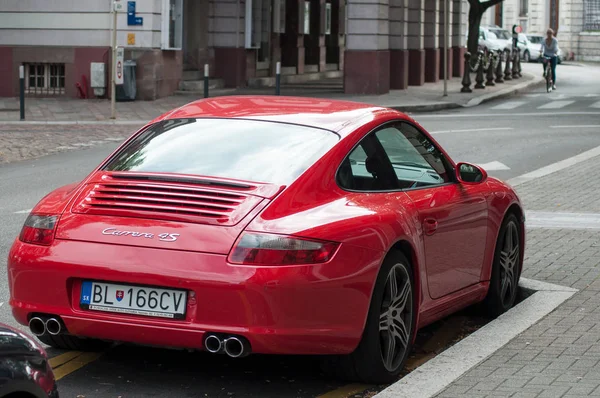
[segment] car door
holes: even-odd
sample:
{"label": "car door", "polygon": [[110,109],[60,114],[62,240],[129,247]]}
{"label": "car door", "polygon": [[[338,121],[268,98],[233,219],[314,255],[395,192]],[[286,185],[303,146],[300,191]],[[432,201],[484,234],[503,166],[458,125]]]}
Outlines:
{"label": "car door", "polygon": [[488,224],[488,211],[486,195],[486,184],[474,185],[464,185],[457,182],[454,171],[442,153],[418,127],[408,122],[400,121],[388,125],[376,131],[375,135],[393,166],[400,186],[416,206],[418,213],[418,220],[424,248],[426,269],[430,296],[435,299],[440,298],[479,282],[485,254]]}

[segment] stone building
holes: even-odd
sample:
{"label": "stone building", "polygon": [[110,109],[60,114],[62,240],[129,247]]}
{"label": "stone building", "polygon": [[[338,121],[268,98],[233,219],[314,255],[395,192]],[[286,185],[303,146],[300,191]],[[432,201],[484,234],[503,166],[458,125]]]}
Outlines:
{"label": "stone building", "polygon": [[[135,60],[137,99],[148,100],[171,95],[179,90],[197,90],[201,87],[204,65],[208,64],[212,87],[274,86],[276,63],[281,62],[282,80],[300,82],[343,76],[345,92],[351,94],[381,94],[393,89],[439,81],[443,76],[444,6],[448,3],[448,76],[462,76],[468,0],[118,0],[123,9],[117,15],[117,45],[123,47],[125,60]],[[20,64],[25,66],[27,95],[86,97],[93,99],[96,95],[90,84],[92,63],[104,63],[106,90],[102,96],[110,95],[112,12],[114,0],[22,0],[0,1],[0,96],[16,96],[18,92],[18,72]]]}

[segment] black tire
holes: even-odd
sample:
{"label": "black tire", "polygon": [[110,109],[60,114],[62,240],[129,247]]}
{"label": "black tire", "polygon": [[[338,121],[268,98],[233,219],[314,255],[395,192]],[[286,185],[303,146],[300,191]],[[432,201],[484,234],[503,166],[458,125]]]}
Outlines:
{"label": "black tire", "polygon": [[63,334],[54,336],[47,334],[41,336],[37,336],[38,339],[45,344],[58,349],[80,351],[102,351],[109,347],[111,343],[100,340],[94,339],[80,338],[76,336]]}
{"label": "black tire", "polygon": [[[494,318],[502,314],[512,308],[515,302],[518,291],[518,282],[520,278],[522,261],[521,238],[521,225],[514,213],[510,213],[504,220],[500,229],[495,250],[489,289],[486,297],[483,303],[487,315]],[[508,254],[505,254],[507,249],[511,245],[507,241],[509,235],[512,240],[516,239],[516,246],[512,247]],[[504,291],[503,287],[505,283],[510,283],[510,291]],[[507,273],[507,269],[512,269],[512,277]],[[506,263],[506,268],[502,263]]]}
{"label": "black tire", "polygon": [[[382,265],[377,278],[363,335],[361,340],[355,351],[349,355],[331,358],[325,364],[325,370],[329,373],[334,373],[336,377],[344,380],[369,384],[387,384],[397,380],[412,349],[412,341],[415,329],[415,293],[413,273],[410,263],[402,253],[394,251],[389,253]],[[387,307],[391,290],[386,291],[388,279],[393,269],[397,273],[396,279],[408,280],[410,291],[405,294],[400,293],[401,286],[397,285],[398,297],[406,296],[405,305],[399,314],[394,310],[383,323],[389,331],[380,331],[380,319],[382,315],[382,307]],[[407,336],[407,342],[402,353],[402,344],[396,354],[392,356],[393,362],[386,367],[382,352],[382,345],[389,347],[389,336],[396,331],[399,336]],[[398,328],[398,318],[403,319],[404,329]],[[394,347],[400,341],[393,337]],[[406,321],[410,320],[410,325],[406,328]],[[411,309],[409,313],[404,312],[407,308]],[[401,306],[400,301],[397,306]]]}
{"label": "black tire", "polygon": [[528,50],[526,50],[523,55],[523,61],[527,63],[530,62],[530,54]]}

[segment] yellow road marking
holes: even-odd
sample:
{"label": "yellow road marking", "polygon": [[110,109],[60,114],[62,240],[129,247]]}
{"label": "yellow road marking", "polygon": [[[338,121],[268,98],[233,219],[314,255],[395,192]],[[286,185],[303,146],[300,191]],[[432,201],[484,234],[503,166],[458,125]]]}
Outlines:
{"label": "yellow road marking", "polygon": [[65,353],[64,353],[50,359],[49,360],[50,365],[54,368],[58,367],[73,359],[82,354],[82,352],[76,351],[70,351]]}
{"label": "yellow road marking", "polygon": [[343,386],[337,389],[318,396],[317,398],[346,398],[350,396],[361,392],[373,386],[368,385],[355,384],[348,384],[350,385]]}
{"label": "yellow road marking", "polygon": [[103,352],[90,352],[82,353],[76,352],[80,354],[75,356],[72,359],[68,360],[54,370],[55,379],[58,380],[70,374],[92,362],[98,359],[102,356]]}

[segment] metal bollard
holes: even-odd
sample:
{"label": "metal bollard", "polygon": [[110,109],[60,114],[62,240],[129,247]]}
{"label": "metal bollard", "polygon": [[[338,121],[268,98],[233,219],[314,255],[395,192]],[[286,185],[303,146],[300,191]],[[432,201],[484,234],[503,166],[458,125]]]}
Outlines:
{"label": "metal bollard", "polygon": [[514,54],[513,56],[512,75],[513,79],[517,79],[519,78],[518,67],[518,60],[519,52],[513,50]]}
{"label": "metal bollard", "polygon": [[504,73],[504,80],[512,80],[511,69],[510,62],[511,64],[511,59],[510,55],[507,55]]}
{"label": "metal bollard", "polygon": [[471,83],[470,76],[471,72],[470,61],[471,55],[468,51],[464,55],[464,73],[463,75],[461,92],[464,92],[469,93],[473,91],[470,87]]}
{"label": "metal bollard", "polygon": [[209,66],[210,65],[206,64],[204,66],[204,98],[208,98],[209,96]]}
{"label": "metal bollard", "polygon": [[479,50],[478,54],[479,60],[479,66],[477,70],[476,79],[476,85],[473,87],[476,89],[483,89],[485,88],[484,79],[484,65],[483,52]]}
{"label": "metal bollard", "polygon": [[24,67],[22,64],[19,68],[20,90],[19,89],[20,95],[20,119],[21,121],[25,120],[25,84]]}
{"label": "metal bollard", "polygon": [[502,50],[498,50],[497,54],[498,58],[498,61],[495,72],[496,76],[495,82],[498,83],[504,83],[503,75],[502,62]]}
{"label": "metal bollard", "polygon": [[487,77],[486,86],[495,86],[494,79],[494,72],[497,61],[497,54],[491,51],[490,56],[491,59],[487,70]]}
{"label": "metal bollard", "polygon": [[275,92],[276,90],[276,95],[280,96],[280,92],[281,74],[281,62],[277,62],[276,65],[276,87]]}

